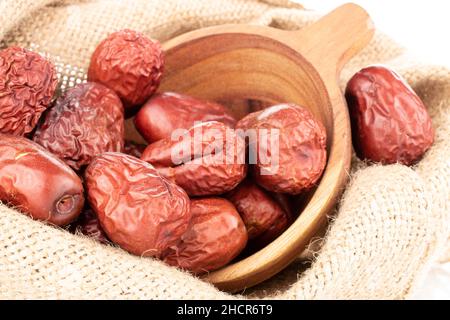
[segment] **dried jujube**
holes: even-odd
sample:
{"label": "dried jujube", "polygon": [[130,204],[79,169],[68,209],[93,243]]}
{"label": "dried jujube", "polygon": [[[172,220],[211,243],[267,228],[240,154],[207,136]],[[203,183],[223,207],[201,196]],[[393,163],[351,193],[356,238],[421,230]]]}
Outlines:
{"label": "dried jujube", "polygon": [[154,95],[139,111],[134,119],[136,127],[142,136],[150,143],[171,136],[172,132],[177,129],[188,129],[198,122],[215,121],[221,122],[230,127],[234,127],[236,121],[227,108],[217,103],[201,100],[185,95],[169,92]]}
{"label": "dried jujube", "polygon": [[18,47],[10,47],[0,51],[0,133],[4,133],[22,136],[32,131],[35,127],[41,115],[51,103],[57,86],[57,76],[53,64],[37,53]]}
{"label": "dried jujube", "polygon": [[247,233],[243,222],[235,208],[229,201],[221,198],[205,198],[201,199],[191,199],[191,207],[192,219],[188,230],[182,235],[181,240],[177,245],[168,249],[164,254],[164,261],[170,265],[175,266],[199,274],[217,269],[227,264],[239,254],[244,248],[247,242]]}
{"label": "dried jujube", "polygon": [[135,157],[139,158],[143,155],[142,154],[146,147],[146,145],[137,143],[129,140],[125,140],[125,142],[123,152],[126,154],[131,155]]}
{"label": "dried jujube", "polygon": [[92,56],[88,72],[88,80],[101,83],[114,90],[122,100],[126,109],[126,114],[130,114],[134,111],[135,107],[144,103],[157,89],[159,85],[163,70],[163,54],[162,49],[158,41],[152,40],[140,33],[135,31],[126,29],[111,34],[99,44]]}
{"label": "dried jujube", "polygon": [[94,157],[107,151],[118,152],[122,151],[124,143],[124,115],[122,103],[116,94],[110,89],[98,83],[82,83],[69,90],[57,100],[55,105],[46,113],[44,122],[38,126],[33,139],[38,143],[61,159],[77,171],[91,162]]}
{"label": "dried jujube", "polygon": [[158,257],[169,247],[177,244],[181,236],[187,230],[191,216],[188,196],[180,187],[162,177],[153,166],[132,156],[121,153],[113,153],[109,152],[95,158],[86,169],[85,175],[89,204],[97,215],[101,225],[110,240],[131,253],[142,256],[153,256]]}
{"label": "dried jujube", "polygon": [[399,162],[408,166],[417,162],[430,147],[435,139],[431,119],[422,101],[401,76],[385,67],[381,66],[371,66],[361,70],[352,77],[348,83],[345,94],[350,113],[352,127],[353,145],[356,152],[360,158],[387,164]]}
{"label": "dried jujube", "polygon": [[235,134],[234,130],[219,122],[211,121],[193,127],[180,133],[179,139],[166,138],[150,144],[145,150],[141,158],[155,166],[161,174],[181,187],[191,196],[218,195],[231,190],[239,184],[246,177],[245,150],[245,144],[243,139]]}
{"label": "dried jujube", "polygon": [[293,103],[276,105],[248,115],[237,123],[236,128],[242,130],[239,134],[248,139],[249,147],[249,159],[253,176],[258,184],[269,191],[292,194],[298,194],[313,187],[321,177],[326,164],[326,132],[324,127],[313,115],[310,111]]}
{"label": "dried jujube", "polygon": [[109,243],[107,236],[101,226],[98,218],[94,211],[89,207],[82,212],[77,220],[72,227],[72,230],[76,233],[80,233],[93,239],[101,243],[105,244]]}
{"label": "dried jujube", "polygon": [[292,217],[287,214],[284,214],[279,217],[272,225],[257,237],[253,238],[248,247],[249,252],[255,251],[260,249],[266,246],[272,242],[282,234],[289,226],[292,222]]}
{"label": "dried jujube", "polygon": [[273,198],[269,192],[261,188],[251,181],[248,178],[237,187],[226,195],[226,198],[234,205],[241,216],[247,229],[249,240],[251,240],[260,236],[271,229],[276,225],[277,229],[272,231],[275,239],[288,225],[289,221],[289,212],[286,212],[278,202]]}
{"label": "dried jujube", "polygon": [[84,194],[81,180],[71,168],[37,144],[25,138],[10,135],[0,134],[0,200],[14,207],[35,219],[43,220],[56,225],[65,225],[75,220],[82,210],[84,203]]}

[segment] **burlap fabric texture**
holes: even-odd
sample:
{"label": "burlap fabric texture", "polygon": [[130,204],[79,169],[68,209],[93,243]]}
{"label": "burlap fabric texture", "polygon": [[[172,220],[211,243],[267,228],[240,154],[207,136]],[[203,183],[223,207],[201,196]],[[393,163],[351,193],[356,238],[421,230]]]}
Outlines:
{"label": "burlap fabric texture", "polygon": [[[342,74],[342,86],[359,67],[374,63],[384,63],[399,71],[409,82],[428,106],[436,131],[436,143],[418,165],[412,168],[399,165],[381,166],[368,165],[355,160],[351,174],[351,180],[319,252],[315,253],[311,266],[305,270],[303,263],[296,263],[273,279],[253,290],[251,296],[296,299],[341,298],[406,298],[414,291],[431,262],[441,257],[446,248],[449,233],[450,147],[449,137],[450,119],[450,71],[442,67],[419,64],[411,60],[400,47],[381,34],[377,34],[369,46],[348,65]],[[98,42],[110,32],[127,27],[138,30],[162,41],[192,29],[224,23],[240,23],[261,24],[288,29],[300,28],[315,20],[317,15],[287,1],[226,0],[166,1],[137,0],[133,1],[105,0],[54,1],[50,0],[2,0],[0,4],[0,37],[5,45],[18,44],[46,53],[58,65],[62,88],[83,80],[90,56]],[[108,247],[30,219],[4,206],[0,206],[0,298],[70,298],[209,299],[242,297],[224,293],[188,274],[166,266],[158,261],[132,256],[116,248]]]}

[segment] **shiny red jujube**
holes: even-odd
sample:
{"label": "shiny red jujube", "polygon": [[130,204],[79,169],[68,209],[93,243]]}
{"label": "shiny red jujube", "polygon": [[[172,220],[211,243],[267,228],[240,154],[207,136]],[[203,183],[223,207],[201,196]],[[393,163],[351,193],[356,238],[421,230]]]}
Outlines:
{"label": "shiny red jujube", "polygon": [[86,169],[85,175],[89,204],[96,213],[102,227],[109,239],[131,253],[141,256],[153,256],[158,257],[168,248],[177,244],[182,235],[186,232],[191,218],[189,197],[181,188],[161,176],[153,166],[132,156],[121,153],[113,153],[109,152],[95,158]]}
{"label": "shiny red jujube", "polygon": [[219,104],[212,102],[199,100],[189,96],[170,92],[159,94],[155,94],[139,111],[134,119],[136,127],[142,136],[150,143],[157,141],[164,138],[170,137],[173,131],[177,129],[188,129],[198,122],[216,121],[221,122],[230,127],[234,127],[236,121],[227,108]]}
{"label": "shiny red jujube", "polygon": [[382,66],[371,66],[361,70],[352,77],[348,83],[345,94],[350,113],[352,126],[353,146],[359,158],[388,164],[399,162],[406,165],[411,165],[418,161],[434,142],[434,131],[431,120],[426,108],[421,100],[408,84],[397,73]]}
{"label": "shiny red jujube", "polygon": [[227,194],[226,198],[232,202],[241,216],[247,229],[249,240],[257,238],[272,229],[277,224],[276,232],[272,232],[274,236],[273,240],[286,229],[290,221],[289,212],[286,212],[274,198],[265,190],[255,184],[251,180],[247,179],[236,188]]}
{"label": "shiny red jujube", "polygon": [[191,128],[181,135],[181,139],[173,140],[169,137],[150,144],[145,150],[141,158],[155,166],[161,174],[181,187],[191,196],[219,195],[235,188],[246,177],[245,150],[245,144],[243,139],[235,134],[234,130],[219,122],[209,121]]}
{"label": "shiny red jujube", "polygon": [[243,222],[233,205],[227,200],[220,198],[205,198],[201,199],[191,199],[191,207],[192,219],[189,228],[176,246],[170,248],[164,255],[164,261],[170,265],[179,267],[197,274],[199,274],[217,269],[227,264],[243,250],[247,242],[247,233]]}
{"label": "shiny red jujube", "polygon": [[309,110],[294,104],[280,104],[249,114],[237,123],[236,128],[244,131],[239,133],[249,138],[249,157],[251,164],[250,168],[255,181],[266,190],[279,193],[298,194],[311,188],[318,182],[325,168],[327,156],[326,151],[326,132],[324,127],[312,114]]}
{"label": "shiny red jujube", "polygon": [[69,166],[34,142],[22,137],[0,134],[0,200],[11,205],[35,219],[43,220],[56,225],[67,225],[76,219],[83,208],[84,202],[84,192],[81,180]]}

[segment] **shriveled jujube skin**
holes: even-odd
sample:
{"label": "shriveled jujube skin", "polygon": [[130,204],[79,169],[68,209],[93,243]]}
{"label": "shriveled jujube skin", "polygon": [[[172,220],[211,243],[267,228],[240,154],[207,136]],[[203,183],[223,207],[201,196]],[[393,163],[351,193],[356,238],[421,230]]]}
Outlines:
{"label": "shriveled jujube skin", "polygon": [[35,127],[42,113],[45,111],[52,101],[58,83],[56,72],[53,64],[37,53],[18,47],[10,47],[0,51],[0,133],[10,134],[22,136],[32,131]]}
{"label": "shriveled jujube skin", "polygon": [[125,140],[124,149],[123,148],[123,153],[134,156],[134,157],[139,158],[140,158],[147,145],[137,143],[129,140]]}
{"label": "shriveled jujube skin", "polygon": [[369,66],[356,73],[348,82],[345,95],[349,108],[352,126],[353,146],[359,158],[387,164],[398,162],[407,165],[411,165],[418,161],[434,142],[434,131],[430,117],[422,101],[401,76],[385,67],[381,66]]}
{"label": "shriveled jujube skin", "polygon": [[181,236],[187,230],[191,216],[188,196],[180,187],[162,177],[153,166],[132,156],[121,153],[113,153],[109,152],[95,158],[86,169],[85,175],[89,204],[96,213],[102,227],[109,239],[131,253],[141,256],[152,256],[159,257],[164,250],[177,244]]}
{"label": "shriveled jujube skin", "polygon": [[284,222],[277,227],[282,231],[288,226],[288,220],[289,212],[286,212],[278,202],[265,190],[258,186],[249,179],[245,179],[241,184],[226,195],[226,198],[234,205],[241,216],[247,229],[249,240],[251,240],[260,236],[267,231],[271,229],[274,225],[278,225],[280,221]]}
{"label": "shriveled jujube skin", "polygon": [[76,219],[82,210],[84,203],[84,194],[82,182],[73,170],[60,160],[37,144],[25,138],[10,135],[0,134],[0,200],[14,207],[35,219],[42,220],[55,225],[67,225]]}
{"label": "shriveled jujube skin", "polygon": [[221,198],[212,197],[212,198],[191,199],[191,207],[192,219],[189,227],[185,234],[181,237],[181,241],[175,246],[166,251],[163,260],[170,265],[184,269],[196,274],[199,274],[217,269],[227,264],[239,254],[244,248],[247,242],[247,234],[245,226],[236,209],[229,201]]}
{"label": "shriveled jujube skin", "polygon": [[[237,123],[236,128],[244,131],[238,134],[245,134],[249,131],[256,133],[253,137],[249,134],[249,152],[254,155],[255,163],[251,163],[251,171],[256,182],[267,190],[279,193],[298,194],[311,188],[318,182],[324,170],[326,163],[326,132],[324,126],[307,109],[291,103],[277,105],[249,114]],[[271,157],[261,158],[266,155]]]}
{"label": "shriveled jujube skin", "polygon": [[255,251],[260,249],[266,246],[272,242],[277,238],[289,227],[292,222],[292,218],[289,214],[279,215],[279,219],[275,220],[273,224],[267,229],[258,236],[252,239],[252,240],[249,244],[249,251]]}
{"label": "shriveled jujube skin", "polygon": [[[219,122],[211,121],[192,127],[183,134],[181,140],[174,141],[169,137],[148,145],[141,158],[155,166],[161,174],[181,187],[191,196],[218,195],[231,190],[239,184],[246,177],[245,150],[245,144],[243,139],[235,134],[234,130]],[[180,154],[174,161],[173,156]],[[221,151],[215,152],[216,148]]]}
{"label": "shriveled jujube skin", "polygon": [[57,156],[77,171],[89,164],[94,157],[108,151],[115,152],[122,151],[124,144],[124,113],[122,104],[118,96],[110,89],[100,84],[91,82],[80,84],[70,89],[56,101],[55,106],[51,108],[45,116],[44,122],[38,126],[33,140]]}
{"label": "shriveled jujube skin", "polygon": [[145,102],[158,88],[162,75],[164,62],[162,48],[158,41],[152,40],[137,31],[126,29],[111,34],[99,44],[92,56],[88,72],[88,80],[101,83],[115,91],[122,100],[124,104],[127,115],[132,115],[136,108]]}
{"label": "shriveled jujube skin", "polygon": [[172,132],[177,129],[188,129],[198,122],[215,121],[221,122],[230,127],[234,127],[236,121],[226,107],[214,102],[200,100],[186,95],[169,92],[154,95],[138,112],[134,120],[137,129],[147,142],[151,143],[171,136]]}
{"label": "shriveled jujube skin", "polygon": [[90,208],[86,208],[80,215],[78,219],[71,228],[75,233],[80,233],[93,239],[103,244],[109,243],[109,241],[106,234],[102,228],[99,220],[95,212]]}

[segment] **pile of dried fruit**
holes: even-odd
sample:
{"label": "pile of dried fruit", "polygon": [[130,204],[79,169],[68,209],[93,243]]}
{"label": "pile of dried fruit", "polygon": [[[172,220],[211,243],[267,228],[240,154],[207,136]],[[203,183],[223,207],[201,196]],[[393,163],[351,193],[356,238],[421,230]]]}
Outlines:
{"label": "pile of dried fruit", "polygon": [[[163,73],[164,59],[160,44],[135,31],[125,30],[112,34],[99,45],[93,54],[88,74],[88,82],[71,88],[53,102],[57,85],[57,77],[53,65],[40,55],[22,48],[12,47],[0,51],[0,200],[37,219],[60,226],[71,225],[70,230],[83,233],[102,243],[112,242],[135,255],[151,256],[198,274],[222,267],[238,256],[244,249],[257,250],[271,242],[287,229],[294,219],[289,196],[306,192],[316,186],[326,166],[326,132],[324,127],[306,108],[290,103],[275,105],[247,115],[239,121],[222,105],[175,93],[156,93]],[[353,139],[356,152],[362,158],[384,163],[398,162],[409,165],[420,159],[433,142],[434,134],[430,119],[421,100],[397,74],[383,67],[375,66],[361,70],[350,80],[346,92],[352,123]],[[124,139],[124,119],[132,116],[137,129],[149,144],[141,145]]]}

